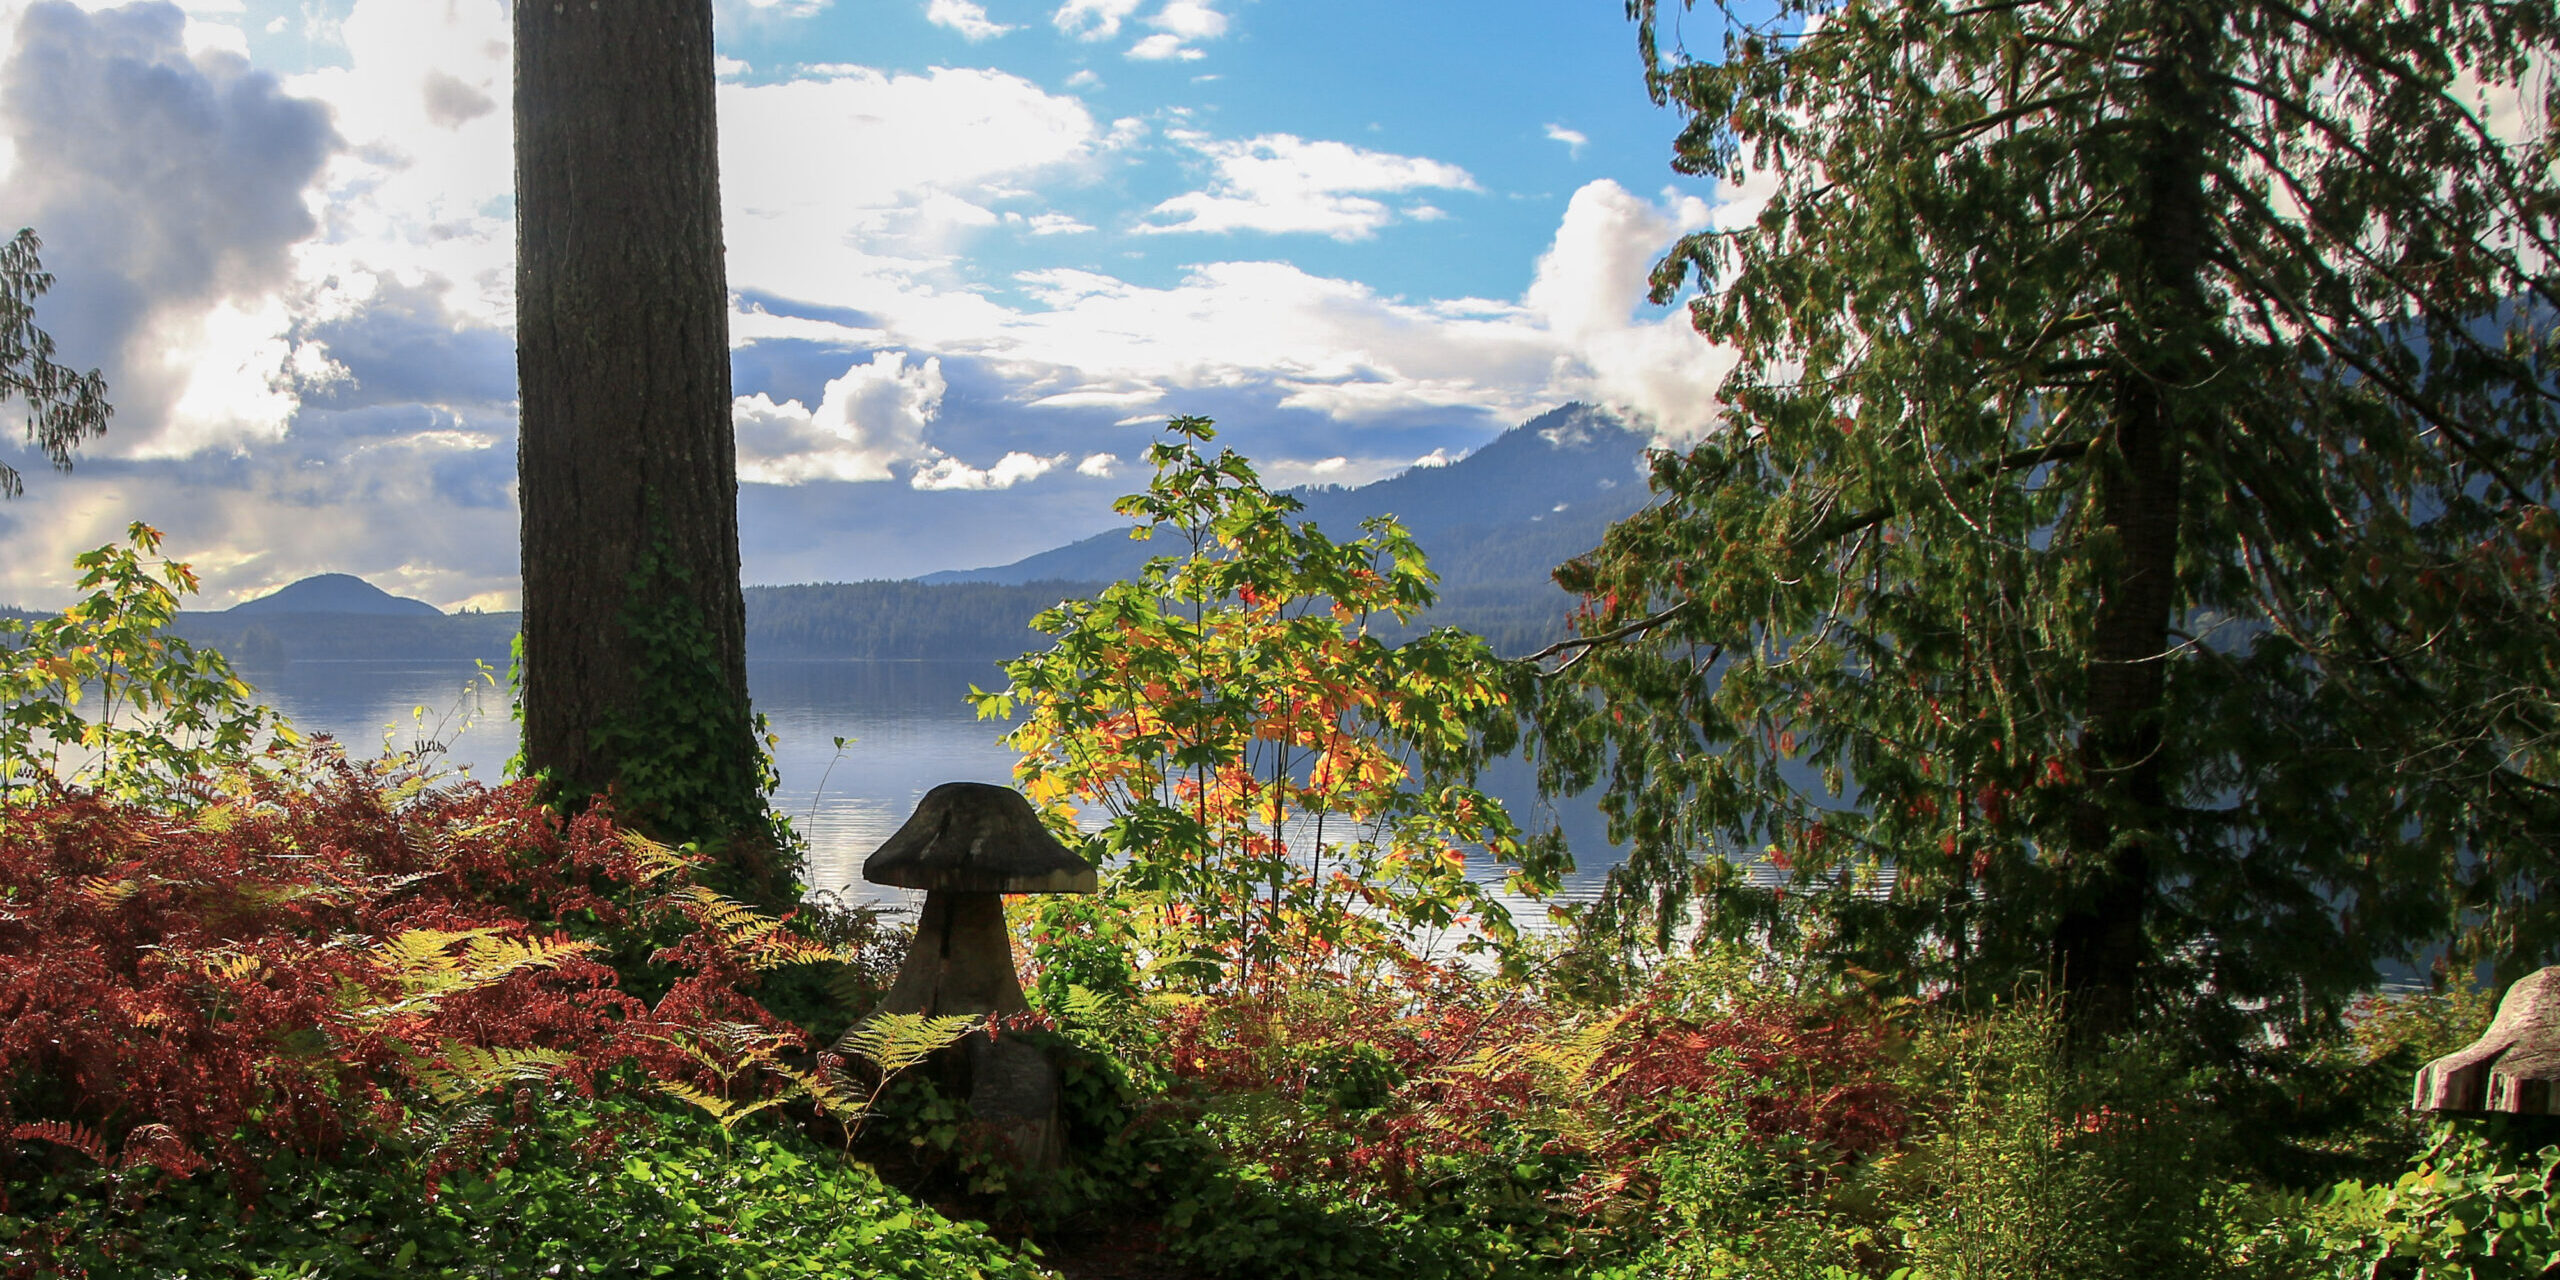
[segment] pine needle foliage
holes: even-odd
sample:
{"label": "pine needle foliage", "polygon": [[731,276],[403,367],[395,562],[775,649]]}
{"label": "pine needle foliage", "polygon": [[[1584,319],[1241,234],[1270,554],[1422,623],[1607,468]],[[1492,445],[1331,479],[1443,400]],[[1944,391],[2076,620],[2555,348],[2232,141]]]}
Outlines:
{"label": "pine needle foliage", "polygon": [[2485,0],[2056,0],[1949,6],[1926,0],[1793,0],[1683,28],[1687,7],[1634,0],[1647,85],[1687,117],[1673,165],[1752,193],[1732,218],[1682,239],[1652,277],[1657,302],[1695,285],[1692,319],[1739,358],[1708,440],[1656,459],[1657,501],[1558,576],[1588,600],[1578,635],[1544,654],[1545,781],[1567,791],[1604,782],[1613,833],[1631,850],[1600,915],[1667,934],[1686,918],[1883,977],[1901,992],[1993,994],[2048,980],[2089,1030],[2169,1017],[2231,1053],[2265,1029],[2324,1023],[2389,960],[2429,950],[2519,975],[2560,950],[2551,880],[2560,870],[2560,514],[2560,287],[2552,6]]}

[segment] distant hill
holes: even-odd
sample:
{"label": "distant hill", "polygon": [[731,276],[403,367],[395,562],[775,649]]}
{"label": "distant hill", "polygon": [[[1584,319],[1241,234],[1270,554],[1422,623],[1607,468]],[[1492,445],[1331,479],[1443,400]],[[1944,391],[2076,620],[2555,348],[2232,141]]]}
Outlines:
{"label": "distant hill", "polygon": [[267,595],[238,604],[222,612],[235,618],[295,614],[329,614],[407,617],[443,617],[442,611],[424,601],[394,596],[352,574],[333,573],[304,578]]}
{"label": "distant hill", "polygon": [[[1552,567],[1597,545],[1606,526],[1650,501],[1640,463],[1648,439],[1598,409],[1571,404],[1515,427],[1455,464],[1415,470],[1360,488],[1298,490],[1305,517],[1336,538],[1349,539],[1368,515],[1393,514],[1416,536],[1441,578],[1441,603],[1412,626],[1386,629],[1385,638],[1398,641],[1430,625],[1459,625],[1484,636],[1499,653],[1517,656],[1561,637],[1570,599],[1547,579]],[[1121,529],[997,567],[930,575],[918,580],[746,587],[747,648],[752,659],[1003,660],[1048,643],[1027,626],[1033,616],[1067,598],[1092,596],[1103,583],[1133,575],[1161,543],[1134,541]],[[443,614],[430,604],[391,595],[350,574],[312,577],[225,611],[180,613],[174,631],[251,666],[298,660],[482,660],[504,664],[521,620],[516,612]]]}
{"label": "distant hill", "polygon": [[[1604,528],[1650,501],[1641,460],[1649,439],[1597,407],[1571,403],[1513,428],[1475,452],[1447,466],[1413,468],[1388,479],[1351,489],[1303,489],[1290,491],[1306,505],[1302,516],[1339,540],[1355,537],[1362,519],[1392,513],[1416,539],[1446,588],[1511,582],[1540,588],[1552,567],[1596,546]],[[1132,540],[1124,529],[1109,531],[1005,565],[924,575],[923,583],[1070,581],[1113,581],[1133,576],[1150,556],[1166,553],[1160,543]]]}

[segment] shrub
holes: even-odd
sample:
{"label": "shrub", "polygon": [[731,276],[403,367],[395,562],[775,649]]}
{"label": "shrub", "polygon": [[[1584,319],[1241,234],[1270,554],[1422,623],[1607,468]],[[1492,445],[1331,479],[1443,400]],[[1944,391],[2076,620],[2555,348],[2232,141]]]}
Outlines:
{"label": "shrub", "polygon": [[[41,803],[10,805],[0,844],[0,952],[17,958],[0,978],[0,1119],[20,1141],[39,1140],[109,1163],[147,1162],[183,1177],[209,1155],[250,1176],[246,1134],[304,1153],[331,1149],[353,1129],[376,1131],[402,1123],[408,1103],[458,1105],[516,1079],[560,1077],[585,1090],[623,1063],[716,1111],[793,1078],[774,1052],[800,1039],[745,994],[758,971],[827,954],[685,881],[686,857],[617,832],[601,810],[564,824],[533,804],[527,787],[447,786],[322,753],[301,774],[234,775],[221,799],[179,816],[90,792],[60,791]],[[660,954],[683,975],[652,1004],[621,991],[598,940],[673,918],[686,926]]]}
{"label": "shrub", "polygon": [[[1137,578],[1040,615],[1033,627],[1058,638],[1052,649],[1007,664],[1008,689],[975,696],[982,716],[1021,715],[1010,736],[1024,790],[1070,836],[1075,805],[1109,815],[1095,851],[1106,856],[1105,894],[1133,926],[1127,940],[1151,980],[1201,992],[1236,980],[1286,982],[1295,974],[1409,964],[1443,937],[1463,948],[1499,947],[1515,935],[1501,901],[1467,869],[1471,854],[1519,867],[1530,857],[1503,805],[1472,785],[1486,745],[1474,732],[1504,706],[1504,675],[1480,639],[1444,628],[1390,649],[1371,628],[1406,621],[1433,599],[1431,575],[1412,539],[1388,520],[1368,521],[1361,537],[1340,544],[1295,519],[1296,500],[1266,491],[1242,457],[1199,452],[1214,431],[1206,418],[1174,418],[1174,439],[1149,451],[1157,472],[1148,489],[1117,504],[1142,522],[1136,535],[1170,534],[1183,554],[1152,559]],[[1514,876],[1516,888],[1544,889],[1546,869]]]}
{"label": "shrub", "polygon": [[935,1280],[1028,1280],[1038,1268],[973,1225],[956,1223],[886,1187],[869,1170],[785,1132],[736,1140],[706,1116],[556,1094],[502,1132],[504,1150],[482,1166],[440,1170],[432,1152],[399,1140],[337,1158],[279,1157],[264,1167],[268,1189],[254,1212],[211,1178],[132,1195],[134,1175],[88,1167],[17,1183],[0,1215],[0,1274],[207,1277],[622,1276],[727,1277],[781,1275],[872,1276]]}

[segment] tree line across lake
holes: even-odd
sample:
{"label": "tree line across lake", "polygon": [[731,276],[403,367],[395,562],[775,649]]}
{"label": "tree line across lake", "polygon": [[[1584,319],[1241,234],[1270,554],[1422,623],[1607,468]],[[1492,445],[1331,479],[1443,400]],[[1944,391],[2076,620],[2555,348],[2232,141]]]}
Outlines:
{"label": "tree line across lake", "polygon": [[[1051,581],[1018,584],[869,581],[746,588],[748,653],[756,659],[827,660],[831,659],[1002,661],[1048,646],[1049,638],[1029,628],[1033,617],[1067,599],[1092,596],[1102,584]],[[171,630],[193,643],[214,647],[248,668],[285,662],[390,659],[507,661],[521,615],[509,612],[457,612],[439,617],[341,613],[241,616],[223,612],[182,612]],[[1486,637],[1498,654],[1524,653],[1561,635],[1569,599],[1559,589],[1537,582],[1498,582],[1451,588],[1437,607],[1413,623],[1380,632],[1395,643],[1434,625],[1457,625]],[[0,608],[0,616],[33,617],[24,611]]]}

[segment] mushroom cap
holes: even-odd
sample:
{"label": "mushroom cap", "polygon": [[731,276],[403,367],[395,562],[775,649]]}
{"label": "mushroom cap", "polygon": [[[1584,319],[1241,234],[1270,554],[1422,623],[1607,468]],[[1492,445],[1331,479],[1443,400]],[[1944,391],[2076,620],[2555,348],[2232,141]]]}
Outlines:
{"label": "mushroom cap", "polygon": [[1007,786],[952,781],[929,790],[905,824],[865,861],[863,877],[873,883],[918,889],[1008,893],[1091,893],[1097,890],[1097,869],[1068,850],[1049,832],[1027,800]]}

